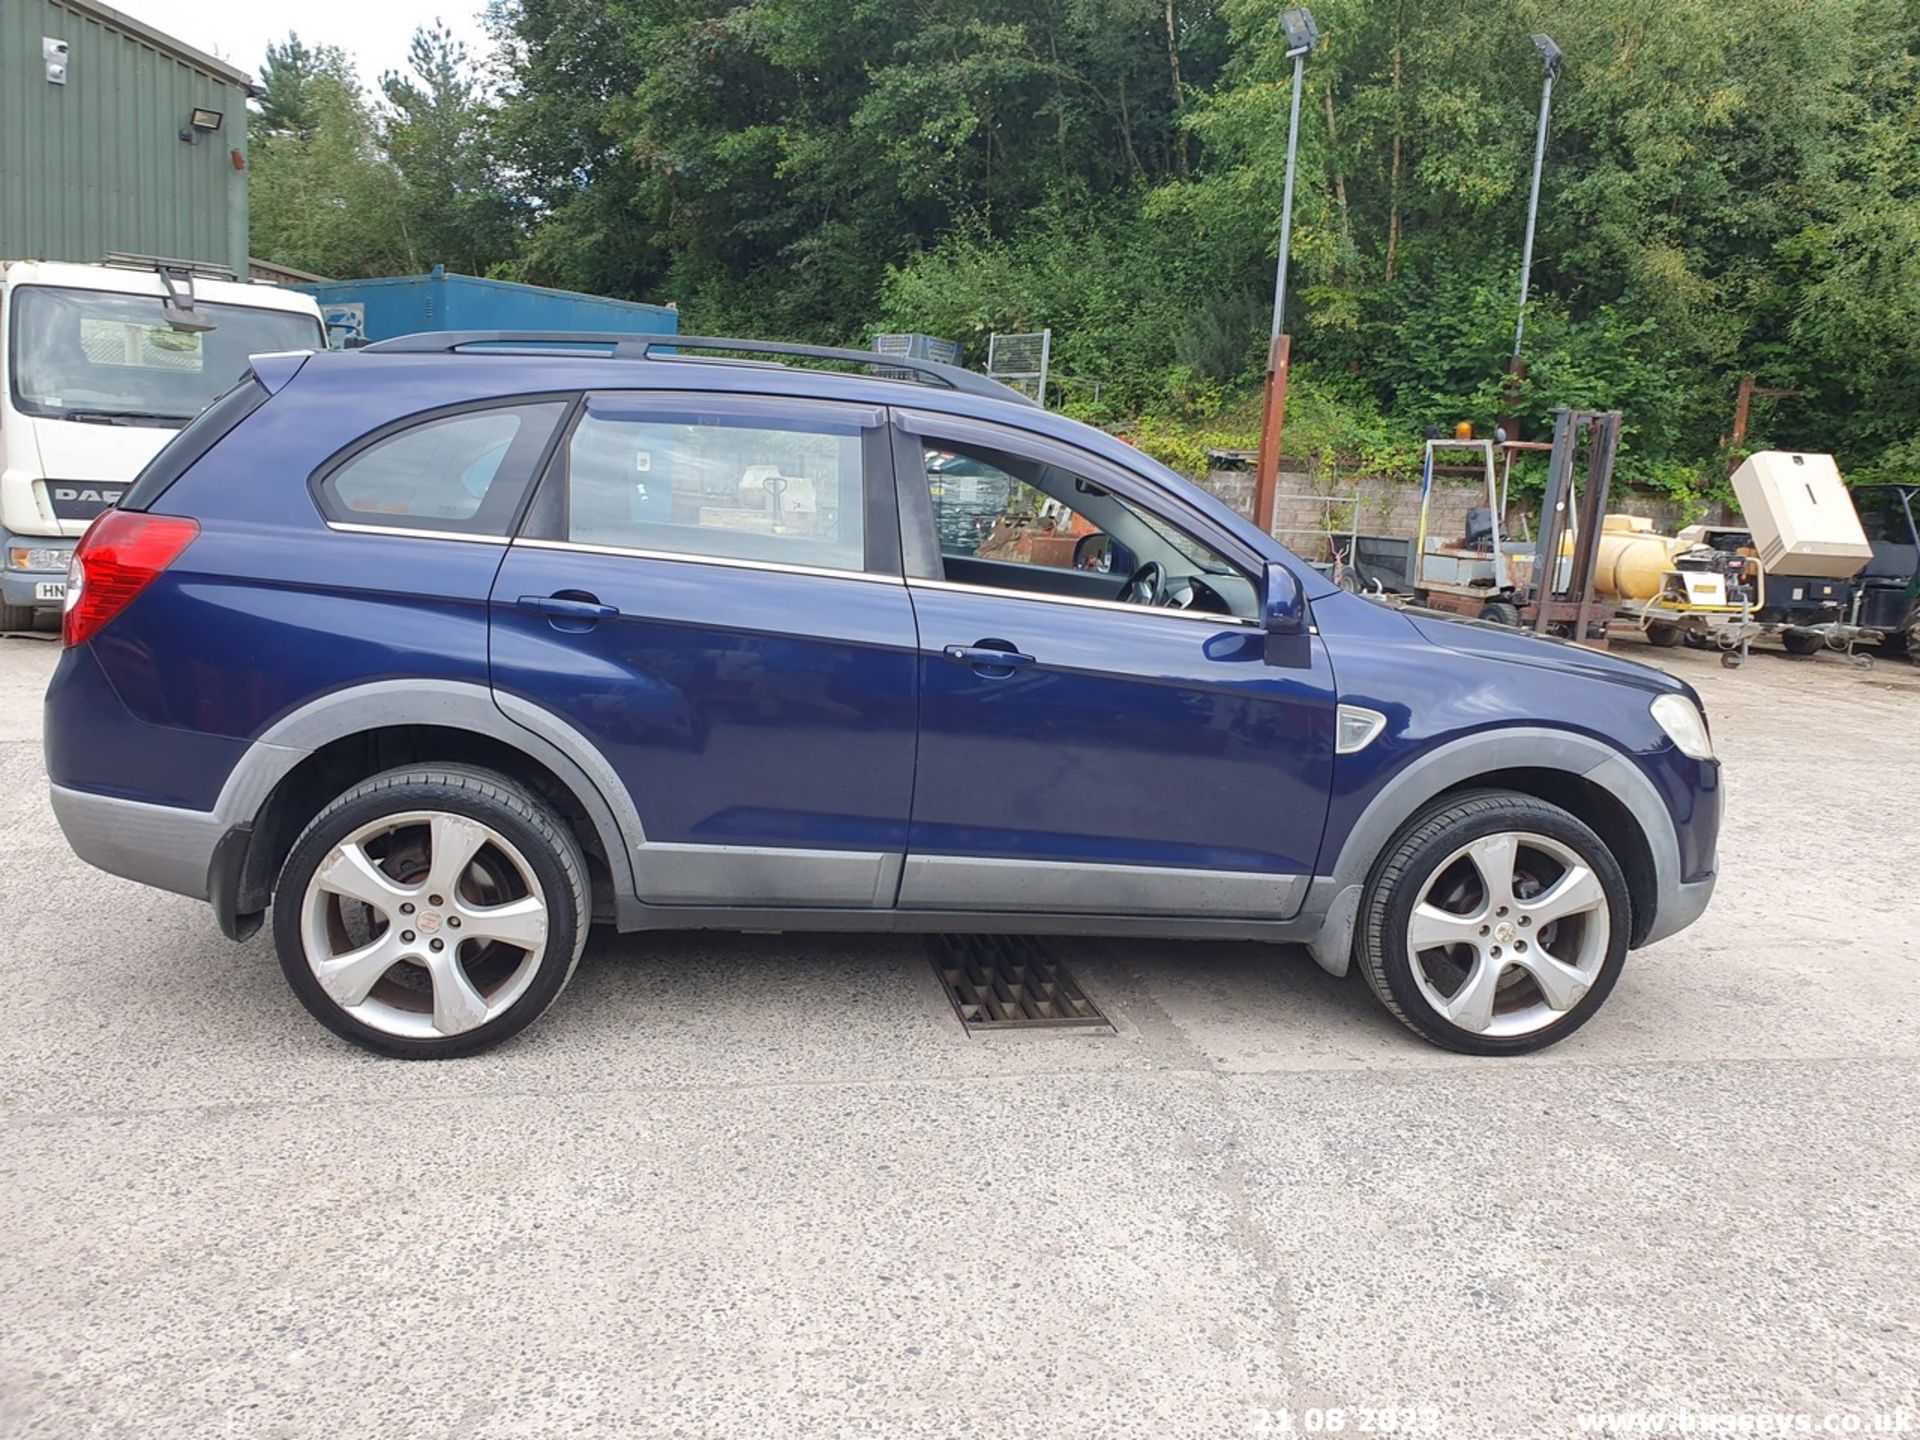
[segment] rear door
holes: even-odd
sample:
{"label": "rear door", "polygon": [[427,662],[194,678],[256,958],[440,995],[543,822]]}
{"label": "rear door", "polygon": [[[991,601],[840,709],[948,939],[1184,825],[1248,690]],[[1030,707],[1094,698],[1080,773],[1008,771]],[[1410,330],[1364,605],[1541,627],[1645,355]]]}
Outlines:
{"label": "rear door", "polygon": [[556,455],[492,590],[492,669],[495,690],[556,713],[597,746],[630,793],[646,834],[633,862],[641,899],[667,905],[876,907],[893,904],[910,811],[916,726],[916,632],[902,577],[884,413],[877,407],[771,397],[686,395],[653,391],[588,395]]}
{"label": "rear door", "polygon": [[[1298,911],[1319,846],[1331,778],[1334,702],[1331,668],[1319,637],[1272,653],[1258,616],[1257,556],[1131,473],[1085,451],[1025,432],[945,415],[895,410],[900,509],[920,638],[921,732],[909,851],[899,902],[905,908],[1285,918]],[[1149,560],[1160,565],[1159,604],[1123,602],[1130,577]]]}

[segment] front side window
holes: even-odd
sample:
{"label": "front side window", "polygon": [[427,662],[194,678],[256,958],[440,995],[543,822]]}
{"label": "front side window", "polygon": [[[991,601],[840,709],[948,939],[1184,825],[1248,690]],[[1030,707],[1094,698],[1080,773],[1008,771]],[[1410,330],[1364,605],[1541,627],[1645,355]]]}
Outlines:
{"label": "front side window", "polygon": [[381,438],[335,467],[320,483],[317,494],[329,521],[504,537],[532,479],[538,459],[567,406],[553,401],[469,411],[423,421]]}
{"label": "front side window", "polygon": [[1251,617],[1258,615],[1256,589],[1242,571],[1209,547],[1144,508],[1085,477],[1043,461],[982,446],[929,439],[923,445],[925,475],[945,579],[952,582]]}
{"label": "front side window", "polygon": [[826,407],[759,413],[738,407],[678,410],[657,404],[591,398],[567,445],[567,539],[575,542],[687,555],[856,571],[865,568],[863,430],[858,416],[842,418]]}
{"label": "front side window", "polygon": [[25,285],[15,289],[9,326],[14,403],[24,414],[102,424],[180,426],[247,375],[252,354],[325,347],[324,335],[315,317],[288,311],[218,303],[197,303],[196,314],[216,327],[206,331],[177,331],[165,320],[162,298],[79,288]]}

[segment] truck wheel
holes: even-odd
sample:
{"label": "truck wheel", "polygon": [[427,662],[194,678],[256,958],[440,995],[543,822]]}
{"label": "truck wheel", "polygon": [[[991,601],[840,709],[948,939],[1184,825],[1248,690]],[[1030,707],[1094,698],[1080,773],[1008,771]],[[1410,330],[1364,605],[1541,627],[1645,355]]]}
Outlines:
{"label": "truck wheel", "polygon": [[1620,866],[1600,838],[1570,812],[1514,791],[1483,791],[1445,798],[1414,819],[1377,863],[1363,907],[1358,942],[1362,971],[1378,997],[1401,1022],[1440,1047],[1477,1055],[1515,1055],[1550,1046],[1580,1028],[1602,1004],[1622,970],[1631,929],[1631,900]]}
{"label": "truck wheel", "polygon": [[1520,621],[1520,613],[1518,607],[1508,602],[1492,601],[1483,605],[1478,617],[1481,621],[1497,624],[1511,628],[1518,628]]}
{"label": "truck wheel", "polygon": [[1680,642],[1681,636],[1680,626],[1662,623],[1649,625],[1645,633],[1649,644],[1657,648],[1668,648],[1676,646]]}
{"label": "truck wheel", "polygon": [[1811,632],[1787,630],[1781,633],[1782,644],[1787,653],[1797,656],[1812,656],[1825,648],[1824,637]]}
{"label": "truck wheel", "polygon": [[36,611],[32,606],[28,606],[0,603],[0,632],[32,631],[35,627]]}
{"label": "truck wheel", "polygon": [[573,835],[544,805],[512,781],[493,772],[450,765],[421,765],[378,774],[347,791],[322,811],[296,841],[281,871],[273,909],[274,940],[284,972],[301,1003],[331,1031],[375,1053],[407,1059],[447,1058],[482,1051],[512,1036],[543,1013],[569,981],[585,942],[590,915],[585,865]]}

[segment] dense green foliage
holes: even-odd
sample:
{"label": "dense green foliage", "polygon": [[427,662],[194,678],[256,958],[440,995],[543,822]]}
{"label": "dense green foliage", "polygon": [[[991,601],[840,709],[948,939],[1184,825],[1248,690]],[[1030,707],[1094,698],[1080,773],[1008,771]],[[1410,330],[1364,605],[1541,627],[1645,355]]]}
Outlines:
{"label": "dense green foliage", "polygon": [[[1246,395],[1265,357],[1291,77],[1272,3],[1254,0],[495,0],[489,84],[443,35],[422,35],[407,78],[388,76],[369,105],[339,59],[289,42],[269,56],[255,170],[256,251],[340,276],[448,266],[638,299],[677,300],[699,330],[865,343],[880,328],[957,337],[977,363],[989,331],[1052,326],[1061,403],[1103,419],[1137,418],[1143,439],[1170,454],[1250,432]],[[1320,0],[1321,44],[1307,64],[1289,313],[1297,366],[1289,445],[1378,466],[1402,462],[1427,424],[1493,420],[1505,389],[1541,69],[1527,35],[1549,31],[1568,57],[1557,86],[1525,347],[1524,424],[1537,432],[1554,404],[1619,405],[1629,419],[1624,474],[1685,496],[1723,473],[1738,377],[1801,394],[1756,407],[1751,440],[1836,450],[1856,476],[1920,468],[1920,0]]]}

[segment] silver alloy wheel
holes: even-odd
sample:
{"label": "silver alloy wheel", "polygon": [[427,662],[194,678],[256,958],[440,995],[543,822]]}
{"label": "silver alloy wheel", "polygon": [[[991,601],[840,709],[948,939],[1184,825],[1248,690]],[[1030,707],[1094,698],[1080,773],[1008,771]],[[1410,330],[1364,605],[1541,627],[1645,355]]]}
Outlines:
{"label": "silver alloy wheel", "polygon": [[486,823],[452,812],[420,810],[382,817],[352,832],[329,851],[314,872],[302,901],[301,936],[306,959],[321,988],[346,1014],[383,1033],[414,1040],[462,1035],[498,1017],[525,993],[542,961],[549,924],[548,904],[537,876],[514,844]]}
{"label": "silver alloy wheel", "polygon": [[1590,990],[1607,958],[1611,929],[1610,906],[1601,879],[1568,845],[1534,832],[1503,832],[1463,844],[1434,870],[1408,921],[1407,944],[1412,977],[1421,994],[1440,1016],[1462,1029],[1496,1038],[1529,1035],[1562,1019]]}

